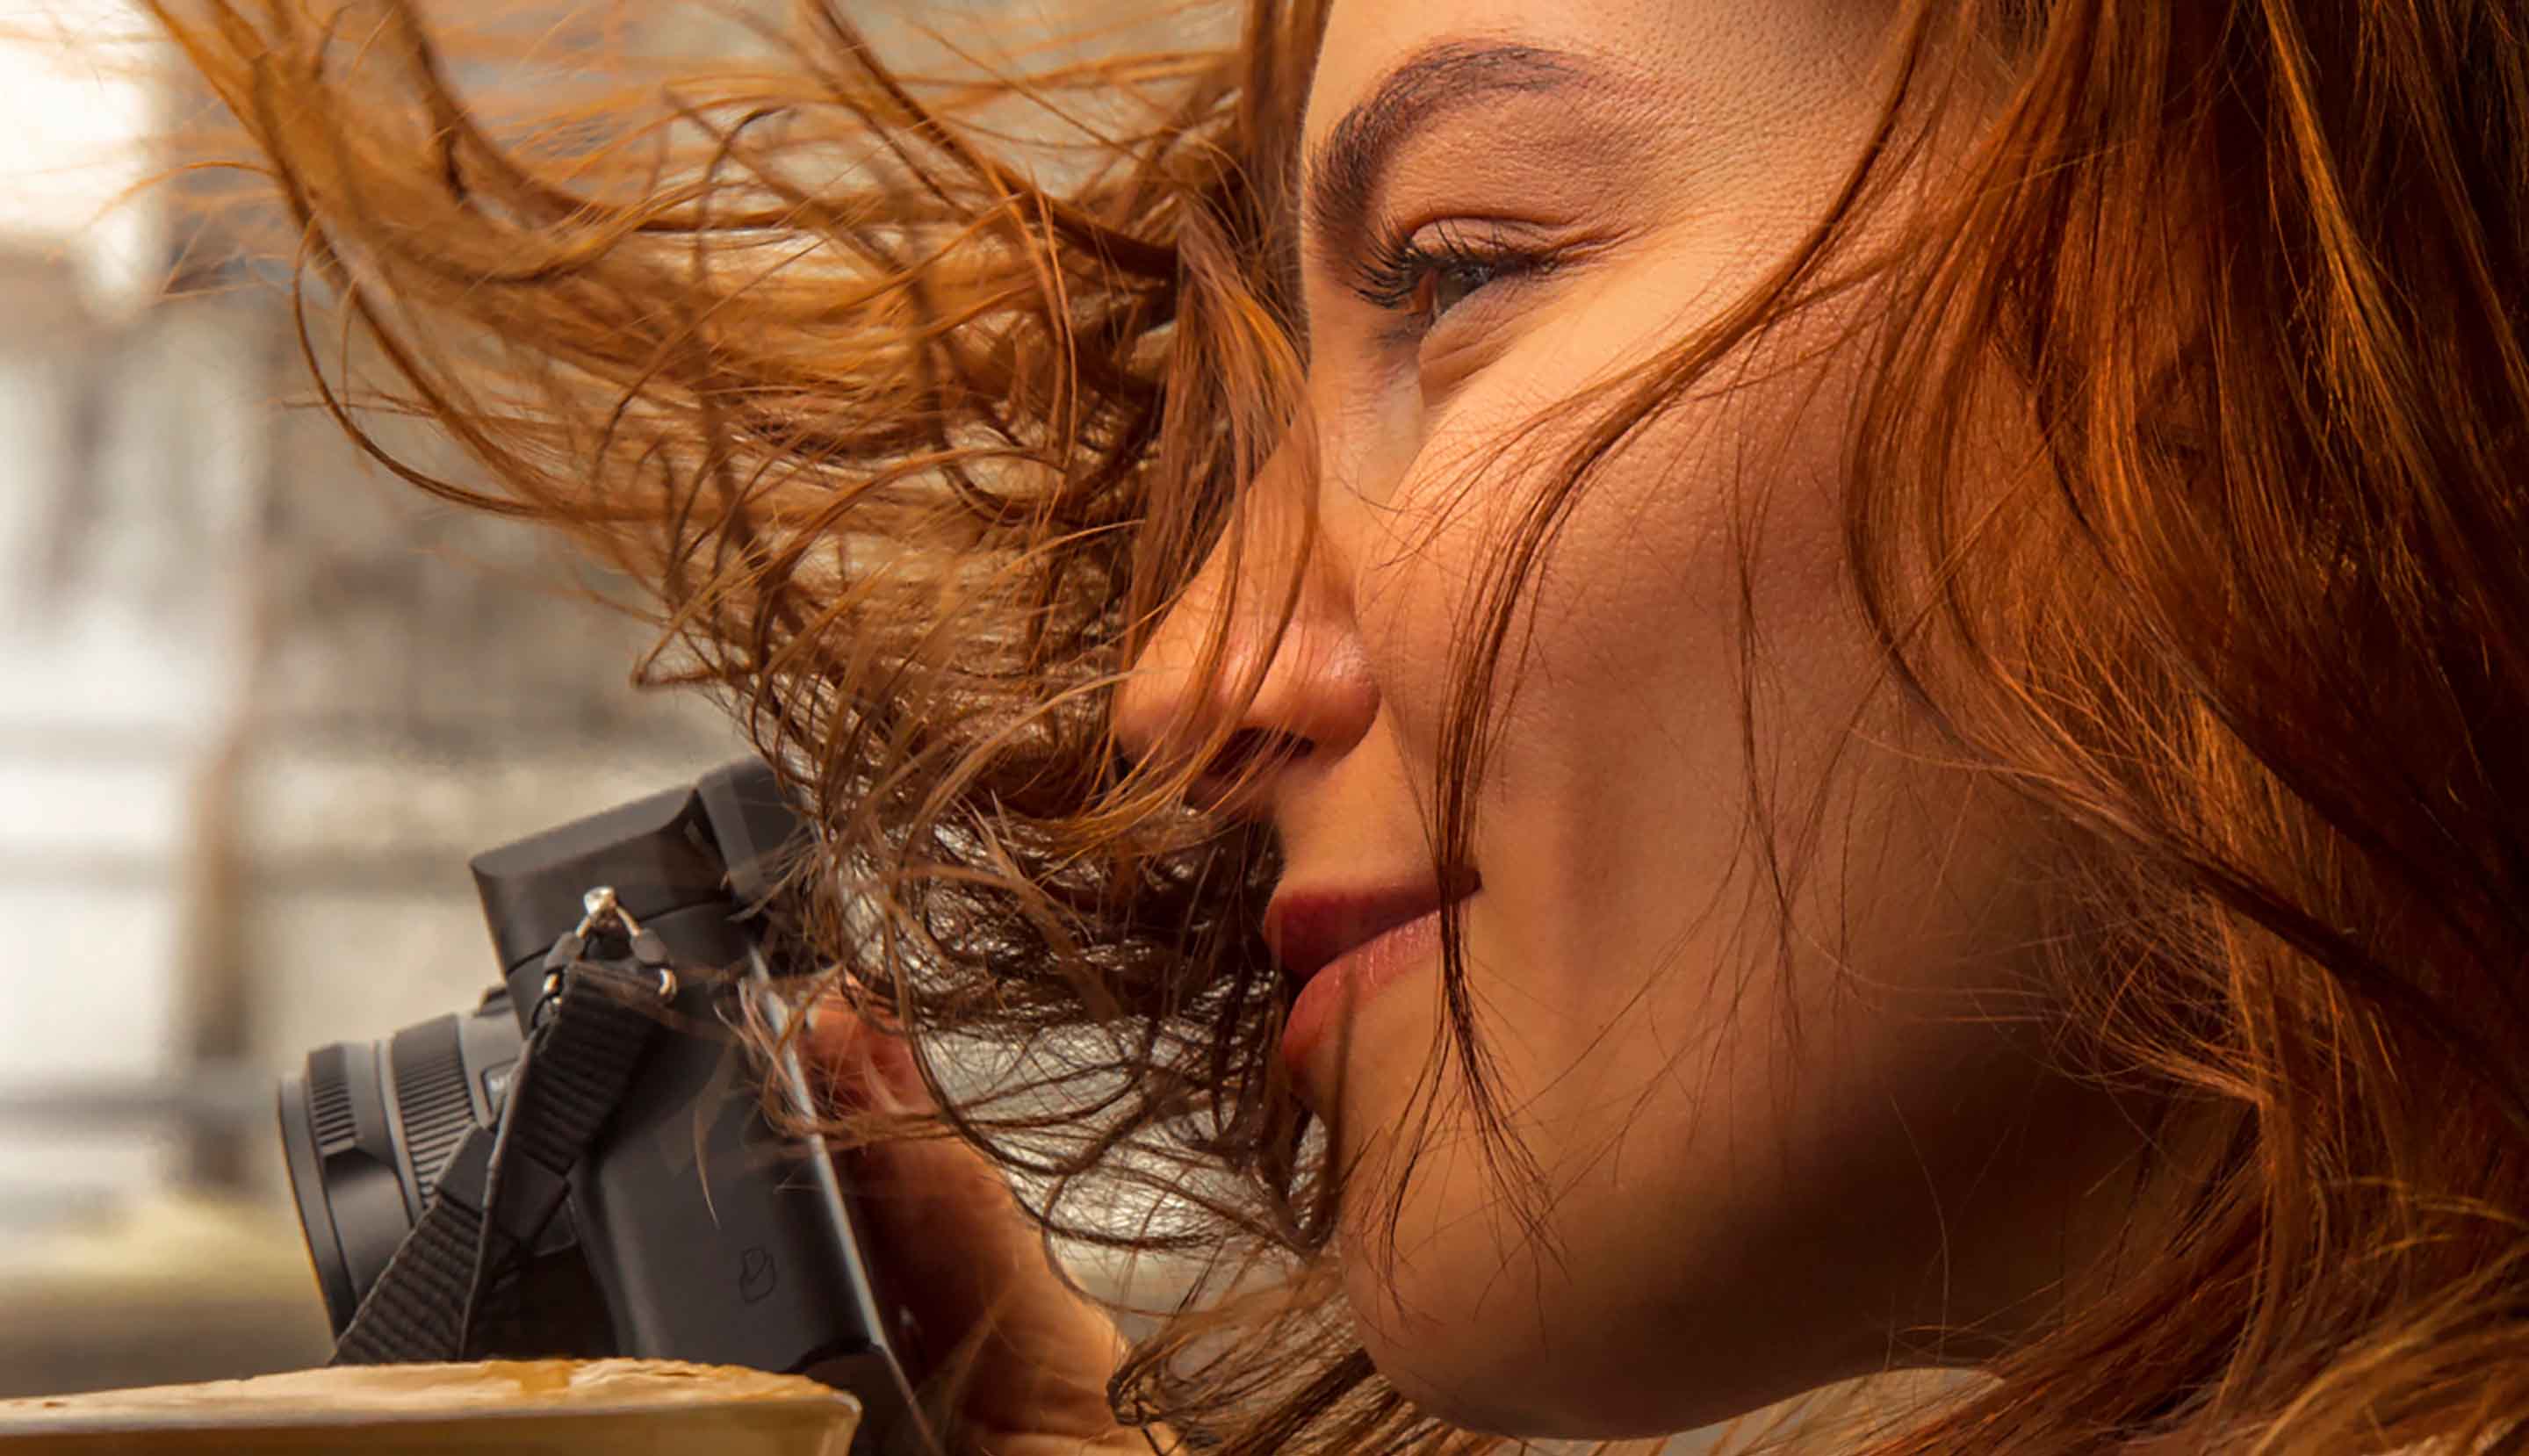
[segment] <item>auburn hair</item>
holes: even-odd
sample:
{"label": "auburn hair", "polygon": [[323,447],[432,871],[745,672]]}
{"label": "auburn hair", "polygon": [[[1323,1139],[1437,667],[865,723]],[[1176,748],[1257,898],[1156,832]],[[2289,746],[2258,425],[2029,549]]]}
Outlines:
{"label": "auburn hair", "polygon": [[[1464,662],[1435,797],[1442,863],[1465,858],[1502,652],[1555,523],[1633,429],[1794,316],[1864,282],[1883,299],[1846,455],[1850,579],[1901,691],[1964,754],[2063,829],[2068,911],[2108,930],[2054,965],[2069,1065],[2148,1093],[2222,1130],[2207,1158],[2165,1160],[2179,1212],[2123,1280],[1988,1367],[1991,1377],[1868,1430],[1871,1452],[2291,1451],[2529,1449],[2529,30],[2514,0],[1908,0],[1890,32],[1885,118],[1803,243],[1735,305],[1603,399],[1502,550]],[[1052,1235],[1197,1259],[1208,1274],[1117,1376],[1115,1399],[1203,1448],[1239,1452],[1479,1450],[1383,1385],[1331,1294],[1324,1258],[1336,1179],[1268,1050],[1290,994],[1259,936],[1277,862],[1269,835],[1205,811],[1191,790],[1260,760],[1223,723],[1181,760],[1140,762],[1117,750],[1114,688],[1208,554],[1239,550],[1239,495],[1302,416],[1290,185],[1323,0],[1153,17],[1207,43],[1158,48],[1110,32],[978,75],[894,67],[832,0],[807,0],[763,49],[691,57],[622,45],[565,84],[470,89],[454,79],[534,40],[426,16],[411,0],[148,0],[222,110],[246,187],[193,195],[277,200],[308,364],[326,407],[392,471],[447,499],[554,525],[653,592],[659,632],[639,679],[714,690],[814,809],[819,844],[785,900],[825,965],[914,1046],[951,1127],[1008,1167]],[[371,427],[379,412],[422,415],[472,458],[461,477],[398,456]],[[1931,187],[1905,187],[1923,136],[1965,118],[1973,143]],[[1456,919],[1444,941],[1454,1052],[1476,1073]],[[2007,416],[2035,426],[2026,458],[1969,459]],[[314,327],[342,319],[361,364]]]}

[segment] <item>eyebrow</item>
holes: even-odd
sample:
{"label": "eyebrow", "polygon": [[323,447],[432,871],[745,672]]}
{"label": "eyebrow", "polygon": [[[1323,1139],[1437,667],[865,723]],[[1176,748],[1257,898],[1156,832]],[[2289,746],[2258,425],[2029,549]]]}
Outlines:
{"label": "eyebrow", "polygon": [[1533,45],[1460,40],[1429,44],[1388,73],[1369,97],[1353,106],[1301,160],[1291,190],[1303,198],[1303,220],[1318,239],[1340,243],[1363,232],[1390,163],[1404,140],[1448,111],[1501,94],[1548,91],[1597,80],[1595,72],[1572,53]]}

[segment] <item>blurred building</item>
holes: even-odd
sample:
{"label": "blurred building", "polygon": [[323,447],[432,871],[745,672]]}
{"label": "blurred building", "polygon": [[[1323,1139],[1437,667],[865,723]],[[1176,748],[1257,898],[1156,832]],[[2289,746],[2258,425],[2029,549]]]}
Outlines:
{"label": "blurred building", "polygon": [[[183,243],[149,199],[99,213],[154,161],[141,146],[170,100],[24,46],[0,49],[0,100],[17,138],[0,224],[0,1395],[211,1377],[322,1363],[327,1339],[274,1135],[274,1081],[314,1048],[470,1006],[495,970],[465,862],[474,852],[676,782],[745,750],[719,713],[687,697],[634,694],[626,677],[645,633],[577,594],[580,571],[541,537],[434,504],[368,464],[322,412],[280,405],[308,392],[279,294],[256,286],[162,302],[150,292]],[[130,27],[129,11],[53,7],[75,30]]]}
{"label": "blurred building", "polygon": [[[89,64],[101,40],[143,33],[138,9],[120,0],[16,0],[0,42],[0,127],[19,143],[0,171],[0,1396],[217,1377],[321,1363],[328,1339],[274,1130],[274,1082],[322,1043],[374,1037],[473,1003],[495,969],[465,862],[472,853],[689,778],[746,749],[717,711],[687,696],[635,694],[626,678],[647,632],[578,594],[585,567],[539,535],[434,503],[374,467],[307,399],[307,380],[273,275],[188,280],[240,286],[161,297],[172,260],[225,256],[223,240],[180,235],[163,187],[122,195],[170,160],[149,143],[203,96],[160,90]],[[508,4],[559,77],[596,37],[671,52],[761,51],[765,40],[705,4]],[[847,7],[894,58],[936,70],[1001,15],[1035,26],[1048,16],[998,0],[862,0]],[[394,442],[427,458],[455,458],[410,427]],[[1118,27],[1105,41],[1128,47],[1158,37]],[[460,86],[521,85],[515,78],[467,75]]]}

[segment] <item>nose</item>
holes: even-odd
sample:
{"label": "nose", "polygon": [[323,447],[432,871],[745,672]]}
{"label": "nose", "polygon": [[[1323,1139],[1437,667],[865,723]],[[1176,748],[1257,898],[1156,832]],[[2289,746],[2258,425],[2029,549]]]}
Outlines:
{"label": "nose", "polygon": [[[1270,465],[1238,504],[1237,513],[1137,658],[1118,694],[1113,725],[1118,743],[1130,757],[1165,771],[1201,762],[1191,792],[1196,803],[1214,812],[1254,817],[1269,810],[1304,762],[1320,769],[1341,759],[1366,734],[1379,704],[1352,609],[1340,542],[1323,521],[1311,532],[1306,494],[1295,493],[1287,476]],[[1215,661],[1206,664],[1206,649],[1215,631],[1223,634]]]}

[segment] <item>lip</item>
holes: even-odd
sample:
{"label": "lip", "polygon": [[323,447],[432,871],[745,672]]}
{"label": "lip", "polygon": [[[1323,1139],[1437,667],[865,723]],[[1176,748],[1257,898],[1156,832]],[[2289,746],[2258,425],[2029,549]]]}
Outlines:
{"label": "lip", "polygon": [[1351,890],[1284,891],[1275,895],[1264,919],[1263,935],[1279,964],[1304,983],[1340,955],[1395,928],[1435,912],[1445,902],[1440,888],[1426,883]]}
{"label": "lip", "polygon": [[1357,1001],[1437,945],[1440,909],[1475,892],[1481,882],[1469,874],[1454,878],[1445,888],[1426,881],[1357,890],[1288,890],[1276,895],[1264,918],[1264,935],[1277,961],[1303,985],[1284,1030],[1281,1051],[1284,1061],[1296,1065],[1342,1012],[1344,1001]]}

